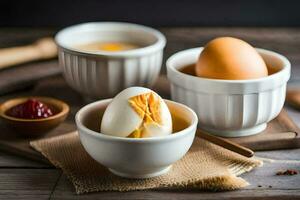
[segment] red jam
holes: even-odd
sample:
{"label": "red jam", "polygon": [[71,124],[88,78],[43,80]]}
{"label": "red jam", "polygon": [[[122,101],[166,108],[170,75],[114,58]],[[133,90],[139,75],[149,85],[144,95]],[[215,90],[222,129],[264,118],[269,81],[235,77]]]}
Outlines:
{"label": "red jam", "polygon": [[15,106],[9,109],[6,114],[12,117],[18,118],[29,119],[36,119],[47,118],[53,115],[54,114],[53,112],[48,106],[41,102],[35,99],[28,99],[27,101],[21,104]]}

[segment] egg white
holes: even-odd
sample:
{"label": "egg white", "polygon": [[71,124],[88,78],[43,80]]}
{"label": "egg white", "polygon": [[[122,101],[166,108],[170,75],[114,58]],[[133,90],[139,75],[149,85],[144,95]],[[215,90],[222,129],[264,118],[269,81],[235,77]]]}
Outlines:
{"label": "egg white", "polygon": [[[170,112],[166,104],[160,96],[153,91],[147,88],[139,87],[131,87],[124,90],[117,95],[108,106],[105,111],[102,119],[101,126],[101,133],[114,136],[123,137],[127,137],[134,131],[139,128],[143,125],[144,129],[143,136],[146,137],[154,137],[167,135],[172,133],[172,120]],[[150,92],[152,92],[159,97],[160,102],[160,106],[161,124],[153,123],[144,124],[142,119],[130,105],[128,101],[131,97]]]}

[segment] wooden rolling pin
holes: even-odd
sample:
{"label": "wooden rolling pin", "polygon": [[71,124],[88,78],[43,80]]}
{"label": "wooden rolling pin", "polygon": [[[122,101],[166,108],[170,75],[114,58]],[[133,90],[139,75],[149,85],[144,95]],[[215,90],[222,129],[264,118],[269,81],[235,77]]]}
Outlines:
{"label": "wooden rolling pin", "polygon": [[244,156],[247,157],[252,157],[254,154],[255,153],[251,150],[238,144],[222,138],[206,133],[202,131],[197,131],[197,135],[201,138],[206,140],[212,143],[217,145],[234,152]]}
{"label": "wooden rolling pin", "polygon": [[57,56],[57,48],[53,38],[43,38],[38,40],[34,43],[29,45],[23,46],[6,48],[0,49],[0,69],[2,69],[10,67],[15,65],[22,64],[28,62],[47,59],[53,58]]}

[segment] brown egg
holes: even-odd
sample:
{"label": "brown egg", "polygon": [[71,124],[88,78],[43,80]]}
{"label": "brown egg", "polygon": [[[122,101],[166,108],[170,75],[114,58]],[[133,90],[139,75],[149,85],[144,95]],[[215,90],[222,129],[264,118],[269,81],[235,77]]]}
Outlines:
{"label": "brown egg", "polygon": [[235,38],[229,37],[221,37],[213,40],[208,43],[200,55],[197,63],[195,71],[197,76],[206,78],[234,80],[251,79],[259,78],[263,77],[268,76],[268,70],[266,64],[262,58],[253,47],[244,41]]}

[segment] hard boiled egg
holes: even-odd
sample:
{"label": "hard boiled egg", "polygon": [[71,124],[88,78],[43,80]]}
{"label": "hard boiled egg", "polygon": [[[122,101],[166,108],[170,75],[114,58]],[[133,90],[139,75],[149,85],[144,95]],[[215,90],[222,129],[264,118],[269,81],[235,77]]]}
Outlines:
{"label": "hard boiled egg", "polygon": [[201,53],[197,62],[195,70],[197,76],[206,78],[234,80],[251,79],[259,78],[263,77],[268,76],[268,70],[266,65],[263,59],[253,47],[249,44],[242,40],[236,38],[228,37],[221,37],[213,40],[209,42]]}
{"label": "hard boiled egg", "polygon": [[162,136],[167,135],[172,133],[172,120],[170,112],[166,104],[163,100],[158,94],[151,90],[147,88],[139,87],[131,87],[124,90],[117,95],[108,106],[105,111],[102,119],[101,126],[101,133],[108,135],[116,136],[121,137],[129,137],[138,138],[151,137]]}

